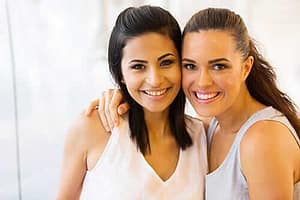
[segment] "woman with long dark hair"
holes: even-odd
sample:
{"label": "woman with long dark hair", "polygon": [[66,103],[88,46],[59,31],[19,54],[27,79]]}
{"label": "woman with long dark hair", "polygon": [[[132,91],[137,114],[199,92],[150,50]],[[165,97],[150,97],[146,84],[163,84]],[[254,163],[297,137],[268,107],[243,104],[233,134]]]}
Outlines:
{"label": "woman with long dark hair", "polygon": [[121,119],[119,126],[114,129],[109,136],[105,130],[99,119],[97,112],[93,112],[91,117],[86,117],[83,113],[71,128],[66,139],[64,163],[60,186],[57,199],[84,199],[88,200],[99,199],[120,199],[124,200],[143,199],[170,199],[175,200],[190,199],[198,200],[204,198],[204,178],[207,171],[207,152],[205,131],[201,121],[184,115],[185,96],[181,87],[181,68],[180,64],[181,42],[181,33],[178,23],[170,13],[159,7],[144,6],[136,8],[132,7],[124,10],[118,17],[110,37],[108,54],[109,66],[110,71],[116,83],[120,88],[121,92],[131,108],[128,114]]}

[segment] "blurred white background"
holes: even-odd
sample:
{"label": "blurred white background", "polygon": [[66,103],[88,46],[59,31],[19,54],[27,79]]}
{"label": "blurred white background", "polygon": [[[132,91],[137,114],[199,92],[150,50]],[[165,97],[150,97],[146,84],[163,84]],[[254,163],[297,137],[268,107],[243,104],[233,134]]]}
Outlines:
{"label": "blurred white background", "polygon": [[[151,0],[49,0],[0,0],[0,7],[0,176],[0,200],[41,200],[54,199],[60,171],[64,138],[66,130],[74,118],[103,90],[113,86],[108,70],[106,55],[107,43],[112,26],[119,12],[126,7],[147,4],[162,6],[170,11],[178,20],[182,28],[190,16],[198,10],[208,7],[226,7],[232,9],[241,15],[244,19],[252,36],[260,43],[259,47],[268,60],[276,67],[280,88],[289,94],[299,106],[300,68],[299,54],[300,40],[300,0],[239,0],[235,1],[219,0]],[[193,113],[189,107],[188,112]]]}

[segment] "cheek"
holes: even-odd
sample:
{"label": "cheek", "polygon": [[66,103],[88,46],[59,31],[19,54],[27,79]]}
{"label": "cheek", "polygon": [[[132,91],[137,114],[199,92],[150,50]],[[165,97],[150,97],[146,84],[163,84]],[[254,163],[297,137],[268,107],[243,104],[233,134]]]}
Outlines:
{"label": "cheek", "polygon": [[181,86],[182,76],[181,77],[181,72],[179,71],[175,73],[174,74],[174,78],[173,79],[176,84],[180,86]]}
{"label": "cheek", "polygon": [[125,84],[128,91],[131,96],[133,95],[134,91],[138,89],[138,85],[139,81],[138,82],[138,77],[135,76],[128,73],[126,73],[123,75],[123,79]]}
{"label": "cheek", "polygon": [[128,81],[127,79],[126,86],[127,90],[130,96],[134,101],[139,102],[140,96],[140,94],[139,89],[140,89],[136,83],[132,81]]}
{"label": "cheek", "polygon": [[180,68],[178,67],[179,68],[174,68],[165,72],[164,77],[174,84],[174,85],[178,85],[176,86],[181,87],[181,85],[182,77]]}
{"label": "cheek", "polygon": [[186,70],[182,70],[182,87],[185,92],[186,92],[191,84],[195,81],[196,81],[195,78],[196,80],[196,76],[197,75],[193,74],[186,72]]}
{"label": "cheek", "polygon": [[135,88],[137,88],[138,82],[136,79],[129,78],[125,79],[124,77],[125,81],[126,87],[131,90]]}
{"label": "cheek", "polygon": [[185,93],[187,88],[188,82],[186,81],[189,81],[185,79],[187,78],[182,77],[182,87]]}
{"label": "cheek", "polygon": [[241,82],[239,78],[240,77],[234,76],[228,75],[230,76],[219,77],[215,78],[215,82],[219,85],[217,86],[221,88],[224,90],[227,95],[232,96],[236,96],[237,93],[239,93]]}
{"label": "cheek", "polygon": [[234,80],[235,78],[231,76],[215,76],[214,78],[214,82],[215,82],[220,86],[227,86],[234,85],[233,83],[237,81]]}
{"label": "cheek", "polygon": [[122,69],[122,73],[123,79],[126,85],[127,85],[131,84],[130,85],[136,81],[134,80],[138,80],[139,79],[139,75],[138,73],[134,73],[132,70],[126,69]]}

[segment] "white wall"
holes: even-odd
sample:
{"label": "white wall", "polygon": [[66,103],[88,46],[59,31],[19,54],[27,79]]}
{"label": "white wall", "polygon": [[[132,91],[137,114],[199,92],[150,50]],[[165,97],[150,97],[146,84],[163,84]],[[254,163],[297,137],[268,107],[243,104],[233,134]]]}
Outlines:
{"label": "white wall", "polygon": [[53,199],[57,186],[61,161],[63,143],[66,131],[73,118],[94,98],[103,90],[112,86],[111,79],[107,69],[106,56],[107,40],[113,23],[118,13],[124,8],[131,5],[139,5],[143,3],[162,6],[170,10],[183,26],[192,13],[207,6],[224,7],[230,8],[241,14],[248,25],[250,33],[262,44],[261,49],[269,60],[276,66],[280,87],[285,91],[300,105],[300,96],[298,91],[300,84],[300,62],[298,58],[298,48],[300,44],[300,13],[296,10],[300,8],[300,2],[296,0],[278,1],[257,0],[241,1],[229,1],[155,0],[150,1],[94,0],[85,1],[81,0],[0,0],[0,136],[0,199],[23,199],[28,200]]}
{"label": "white wall", "polygon": [[1,160],[0,165],[0,199],[18,199],[18,183],[17,150],[16,137],[15,131],[16,129],[15,116],[16,108],[15,110],[13,90],[14,86],[12,81],[13,77],[12,60],[9,41],[9,34],[7,28],[8,27],[5,7],[4,2],[0,2],[0,69],[0,156]]}

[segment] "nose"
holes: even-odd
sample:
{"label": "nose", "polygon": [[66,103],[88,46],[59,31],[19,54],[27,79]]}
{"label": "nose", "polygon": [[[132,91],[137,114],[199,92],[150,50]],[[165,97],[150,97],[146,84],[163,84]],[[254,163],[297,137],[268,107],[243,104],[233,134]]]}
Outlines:
{"label": "nose", "polygon": [[212,84],[213,80],[210,72],[209,69],[202,69],[204,70],[199,70],[199,74],[197,82],[198,86],[200,86],[200,87],[205,89],[206,88]]}
{"label": "nose", "polygon": [[149,72],[147,76],[147,80],[148,84],[149,84],[153,87],[159,87],[163,81],[164,77],[163,72],[157,67],[151,67],[151,69],[149,69]]}

